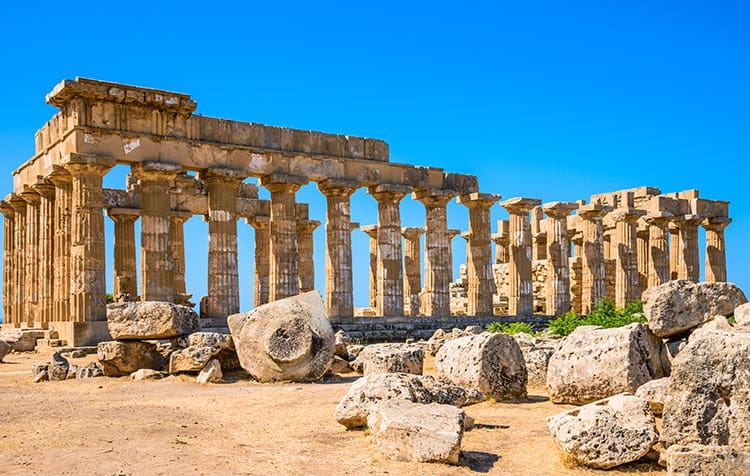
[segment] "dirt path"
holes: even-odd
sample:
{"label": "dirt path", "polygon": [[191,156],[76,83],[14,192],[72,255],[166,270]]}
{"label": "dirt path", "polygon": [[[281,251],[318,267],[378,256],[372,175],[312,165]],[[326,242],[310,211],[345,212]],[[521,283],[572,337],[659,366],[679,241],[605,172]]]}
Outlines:
{"label": "dirt path", "polygon": [[331,383],[305,384],[259,384],[242,380],[226,384],[202,386],[185,377],[170,377],[161,381],[137,382],[126,379],[101,378],[32,384],[30,369],[33,361],[48,360],[49,355],[11,354],[0,367],[0,466],[5,474],[20,475],[344,475],[457,475],[480,474],[513,475],[654,474],[664,474],[658,465],[634,465],[607,472],[564,467],[546,427],[545,418],[570,407],[551,404],[537,389],[527,404],[484,403],[466,408],[467,413],[476,419],[477,427],[464,435],[462,465],[455,467],[433,464],[395,463],[376,453],[364,431],[347,431],[333,419],[334,409],[354,378]]}

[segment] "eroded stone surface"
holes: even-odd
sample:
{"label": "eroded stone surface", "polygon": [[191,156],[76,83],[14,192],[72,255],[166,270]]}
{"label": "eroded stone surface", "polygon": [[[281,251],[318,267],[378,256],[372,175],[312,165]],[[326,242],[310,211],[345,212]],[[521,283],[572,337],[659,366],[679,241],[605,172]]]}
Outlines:
{"label": "eroded stone surface", "polygon": [[144,302],[130,302],[110,304],[107,307],[107,324],[111,337],[116,340],[132,340],[165,339],[190,334],[200,329],[198,315],[189,307],[166,302],[152,301]]}
{"label": "eroded stone surface", "polygon": [[144,368],[156,370],[160,370],[164,367],[165,363],[163,356],[159,353],[155,344],[151,343],[136,341],[106,341],[98,344],[97,351],[97,358],[100,365],[105,376],[109,376],[113,377],[127,375]]}
{"label": "eroded stone surface", "polygon": [[733,314],[738,325],[750,327],[750,303],[746,303],[739,306],[735,309]]}
{"label": "eroded stone surface", "polygon": [[665,377],[647,382],[640,386],[635,393],[635,395],[645,399],[649,404],[654,415],[658,416],[662,415],[665,400],[669,384],[669,377]]}
{"label": "eroded stone surface", "polygon": [[366,346],[357,356],[358,367],[361,366],[363,375],[368,375],[382,373],[397,373],[401,372],[421,375],[423,370],[423,362],[424,352],[420,347],[413,345],[385,343],[387,344],[374,344]]}
{"label": "eroded stone surface", "polygon": [[707,446],[699,445],[683,446],[671,446],[663,457],[667,466],[668,476],[695,476],[699,475],[722,476],[750,476],[750,452],[740,450],[727,446]]}
{"label": "eroded stone surface", "polygon": [[196,380],[199,384],[214,383],[223,383],[223,374],[221,364],[218,359],[212,359],[200,372]]}

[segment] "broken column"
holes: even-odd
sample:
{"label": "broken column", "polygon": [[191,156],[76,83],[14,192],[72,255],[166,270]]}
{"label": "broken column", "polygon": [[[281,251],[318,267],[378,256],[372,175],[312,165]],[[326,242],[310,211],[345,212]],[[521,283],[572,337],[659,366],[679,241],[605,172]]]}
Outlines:
{"label": "broken column", "polygon": [[350,199],[360,184],[350,181],[345,181],[330,179],[323,182],[318,183],[318,188],[326,197],[327,204],[326,213],[326,256],[325,269],[326,274],[325,297],[326,310],[329,317],[353,317],[353,284],[351,231],[352,230]]}
{"label": "broken column", "polygon": [[48,182],[40,182],[31,186],[39,195],[40,199],[39,218],[39,268],[38,309],[39,321],[46,324],[53,321],[54,302],[53,298],[54,288],[54,240],[55,230],[54,226],[55,204],[55,186]]}
{"label": "broken column", "polygon": [[669,246],[668,239],[668,224],[673,215],[671,213],[663,211],[649,212],[644,218],[649,227],[647,259],[648,261],[647,288],[658,286],[667,282],[670,280]]}
{"label": "broken column", "polygon": [[401,224],[399,204],[401,200],[410,190],[407,186],[392,184],[383,184],[369,188],[369,193],[378,201],[378,237],[377,314],[388,317],[403,315],[403,262],[401,241]]}
{"label": "broken column", "polygon": [[493,312],[494,276],[492,271],[491,224],[490,209],[501,197],[493,194],[472,193],[459,196],[457,201],[469,209],[469,235],[467,251],[468,305],[466,314],[476,316],[491,316]]}
{"label": "broken column", "polygon": [[707,282],[727,282],[726,257],[724,231],[727,226],[732,222],[731,218],[725,217],[713,217],[704,219],[703,226],[706,231],[706,250],[705,265],[706,267],[705,278]]}
{"label": "broken column", "polygon": [[377,309],[378,295],[378,250],[377,225],[368,225],[360,227],[360,230],[366,233],[369,237],[369,307],[373,309]]}
{"label": "broken column", "polygon": [[308,181],[304,177],[286,174],[275,173],[261,178],[260,184],[271,192],[270,237],[269,301],[274,301],[299,294],[299,276],[297,258],[296,206],[295,193]]}
{"label": "broken column", "polygon": [[541,204],[541,200],[531,198],[517,197],[508,200],[500,204],[509,212],[510,218],[509,222],[510,244],[509,284],[509,306],[508,311],[509,315],[522,316],[531,316],[533,312],[533,297],[531,259],[531,233],[529,219],[530,210]]}
{"label": "broken column", "polygon": [[404,227],[401,231],[404,238],[404,303],[405,309],[409,316],[418,316],[420,311],[421,275],[420,244],[420,238],[425,232],[424,228],[412,227]]}
{"label": "broken column", "polygon": [[420,201],[425,207],[425,247],[424,284],[421,296],[421,311],[424,316],[450,316],[450,283],[452,275],[451,264],[451,249],[447,226],[447,205],[453,197],[453,193],[442,190],[421,190],[413,193],[413,198]]}
{"label": "broken column", "polygon": [[544,205],[543,210],[547,217],[547,236],[546,245],[547,267],[546,292],[546,314],[556,316],[568,312],[571,308],[569,258],[568,253],[569,247],[567,233],[567,216],[578,207],[576,203],[560,202],[553,202]]}
{"label": "broken column", "polygon": [[136,299],[137,293],[135,229],[134,225],[140,214],[140,210],[127,208],[111,208],[107,210],[108,216],[114,221],[114,262],[113,297],[115,301]]}
{"label": "broken column", "polygon": [[615,304],[622,309],[627,303],[640,299],[637,253],[636,221],[645,214],[645,211],[629,207],[622,207],[614,210],[610,215],[616,224],[616,233],[614,242],[616,246]]}
{"label": "broken column", "polygon": [[246,220],[254,229],[255,235],[254,258],[254,308],[269,302],[270,259],[270,218],[263,216],[257,216]]}
{"label": "broken column", "polygon": [[577,214],[582,220],[583,235],[581,279],[582,283],[581,300],[581,310],[584,315],[588,315],[606,296],[605,267],[603,232],[602,218],[608,212],[609,208],[599,204],[591,204],[578,207]]}
{"label": "broken column", "polygon": [[237,198],[240,185],[246,176],[243,171],[227,168],[209,168],[199,176],[206,185],[208,196],[208,213],[207,217],[209,237],[208,262],[208,292],[201,316],[207,318],[223,318],[239,312],[239,276],[237,252]]}

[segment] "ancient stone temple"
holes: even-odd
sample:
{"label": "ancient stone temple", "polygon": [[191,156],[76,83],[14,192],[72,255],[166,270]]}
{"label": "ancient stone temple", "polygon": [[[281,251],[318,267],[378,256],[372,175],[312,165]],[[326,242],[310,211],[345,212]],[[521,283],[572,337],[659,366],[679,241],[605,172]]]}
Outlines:
{"label": "ancient stone temple", "polygon": [[[189,95],[80,78],[57,84],[46,101],[61,110],[36,133],[36,153],[14,172],[13,190],[0,204],[4,219],[3,280],[3,327],[53,328],[72,346],[107,340],[105,272],[113,272],[113,296],[116,301],[141,300],[192,304],[185,283],[186,244],[182,225],[195,214],[208,224],[208,292],[198,302],[203,329],[225,328],[227,316],[239,311],[238,223],[255,229],[254,298],[255,306],[314,289],[313,231],[321,225],[325,230],[325,303],[332,322],[356,322],[355,314],[381,319],[439,319],[462,314],[488,320],[501,313],[523,318],[535,314],[558,314],[571,310],[586,312],[605,296],[616,299],[618,306],[637,298],[644,289],[674,278],[700,279],[699,228],[706,230],[705,278],[711,281],[726,280],[724,228],[729,224],[728,202],[701,199],[696,191],[665,194],[648,187],[591,196],[589,201],[541,203],[539,199],[519,197],[500,202],[510,218],[500,222],[494,235],[490,211],[502,197],[480,192],[477,177],[390,162],[388,145],[381,140],[300,130],[193,115],[197,105]],[[351,233],[360,226],[351,217],[350,197],[364,187],[378,206],[378,223],[360,227],[370,238],[370,310],[354,312]],[[447,229],[447,204],[454,199],[468,210],[469,220],[465,234],[468,261],[459,280],[453,283],[452,239],[462,231]],[[307,204],[296,202],[296,191],[314,181],[328,204],[324,220],[311,219]],[[424,226],[402,227],[400,204],[406,198],[421,202],[425,211]],[[131,167],[122,189],[103,189],[103,177],[117,164]],[[114,242],[105,243],[105,214],[114,224]],[[245,181],[254,177],[270,194],[270,200],[259,199],[258,186]],[[113,270],[105,270],[106,247],[114,250]],[[140,220],[140,250],[136,250],[135,224]],[[135,258],[140,251],[140,272]]]}

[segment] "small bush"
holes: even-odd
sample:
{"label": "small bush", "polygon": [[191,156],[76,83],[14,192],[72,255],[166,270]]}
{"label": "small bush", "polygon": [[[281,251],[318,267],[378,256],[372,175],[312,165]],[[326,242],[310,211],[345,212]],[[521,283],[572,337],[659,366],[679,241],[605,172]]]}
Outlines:
{"label": "small bush", "polygon": [[536,335],[532,326],[526,323],[522,322],[513,322],[509,323],[493,322],[487,326],[487,331],[495,333],[503,333],[511,335],[522,333],[528,333],[526,334]]}
{"label": "small bush", "polygon": [[561,336],[566,336],[573,332],[575,328],[583,324],[584,317],[572,311],[570,311],[552,320],[548,324],[548,330],[553,334],[557,334]]}
{"label": "small bush", "polygon": [[638,322],[642,323],[646,322],[643,312],[643,306],[641,301],[637,300],[629,303],[622,309],[618,309],[612,301],[604,298],[592,311],[588,316],[581,316],[571,311],[551,321],[548,325],[548,329],[553,333],[563,336],[569,335],[576,328],[583,325],[593,325],[608,328],[622,327],[634,322]]}

